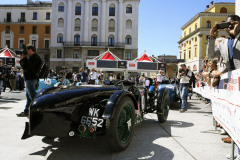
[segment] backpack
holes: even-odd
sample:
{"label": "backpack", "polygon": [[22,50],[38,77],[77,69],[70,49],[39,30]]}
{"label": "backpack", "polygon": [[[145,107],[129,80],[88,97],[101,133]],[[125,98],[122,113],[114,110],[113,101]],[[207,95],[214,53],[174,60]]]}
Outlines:
{"label": "backpack", "polygon": [[37,75],[38,79],[46,79],[48,76],[49,72],[49,68],[47,63],[46,62],[46,61],[42,62],[41,63],[38,74]]}

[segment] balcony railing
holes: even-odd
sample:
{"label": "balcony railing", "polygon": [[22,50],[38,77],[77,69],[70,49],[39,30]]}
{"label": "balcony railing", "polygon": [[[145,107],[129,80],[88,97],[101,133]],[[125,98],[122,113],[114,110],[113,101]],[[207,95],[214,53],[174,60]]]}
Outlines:
{"label": "balcony railing", "polygon": [[91,42],[82,42],[78,43],[80,42],[77,43],[72,41],[70,42],[63,42],[63,46],[67,47],[78,46],[92,46],[107,47],[118,47],[122,48],[125,47],[125,43],[116,43],[112,44],[114,43],[102,42],[93,43]]}
{"label": "balcony railing", "polygon": [[18,19],[18,22],[26,22],[26,19],[25,18],[22,18]]}
{"label": "balcony railing", "polygon": [[4,22],[12,22],[12,19],[10,18],[6,18],[5,17]]}

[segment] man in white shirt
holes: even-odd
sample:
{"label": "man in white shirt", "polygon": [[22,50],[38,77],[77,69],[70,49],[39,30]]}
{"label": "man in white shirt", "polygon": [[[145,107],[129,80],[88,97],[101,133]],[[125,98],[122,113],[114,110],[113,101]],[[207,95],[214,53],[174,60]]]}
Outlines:
{"label": "man in white shirt", "polygon": [[188,93],[189,81],[192,75],[192,72],[191,71],[187,69],[185,64],[182,64],[178,74],[177,78],[180,79],[179,89],[180,95],[180,97],[182,101],[180,112],[181,113],[187,111],[187,99]]}
{"label": "man in white shirt", "polygon": [[159,72],[160,73],[156,75],[156,77],[157,85],[162,83],[162,81],[164,78],[164,73],[161,69]]}
{"label": "man in white shirt", "polygon": [[90,84],[95,84],[95,82],[97,78],[97,74],[93,68],[92,71],[90,74]]}
{"label": "man in white shirt", "polygon": [[148,90],[149,89],[150,83],[150,81],[148,77],[145,82],[145,86]]}

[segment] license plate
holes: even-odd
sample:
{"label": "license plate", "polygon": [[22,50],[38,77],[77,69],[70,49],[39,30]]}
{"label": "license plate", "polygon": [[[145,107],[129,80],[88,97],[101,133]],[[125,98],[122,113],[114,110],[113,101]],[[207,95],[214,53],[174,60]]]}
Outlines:
{"label": "license plate", "polygon": [[89,125],[99,127],[104,127],[102,126],[103,124],[103,119],[95,117],[83,116],[82,116],[81,120],[81,124],[84,125]]}

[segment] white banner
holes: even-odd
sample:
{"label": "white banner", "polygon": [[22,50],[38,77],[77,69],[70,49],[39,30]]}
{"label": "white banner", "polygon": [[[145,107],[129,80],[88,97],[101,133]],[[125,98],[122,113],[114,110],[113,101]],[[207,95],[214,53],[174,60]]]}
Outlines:
{"label": "white banner", "polygon": [[225,74],[221,76],[221,80],[219,86],[216,88],[210,87],[208,86],[200,87],[197,85],[198,86],[192,90],[197,93],[206,98],[210,99],[212,103],[212,112],[214,117],[222,126],[231,137],[238,146],[239,148],[240,146],[240,69],[231,72],[225,73]]}
{"label": "white banner", "polygon": [[88,69],[95,68],[96,69],[97,64],[97,60],[89,60],[87,59],[86,63],[86,67],[90,68]]}

